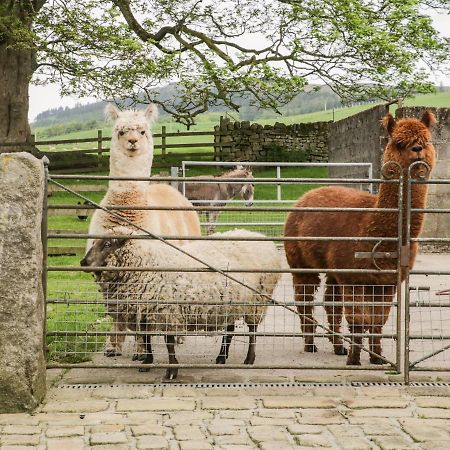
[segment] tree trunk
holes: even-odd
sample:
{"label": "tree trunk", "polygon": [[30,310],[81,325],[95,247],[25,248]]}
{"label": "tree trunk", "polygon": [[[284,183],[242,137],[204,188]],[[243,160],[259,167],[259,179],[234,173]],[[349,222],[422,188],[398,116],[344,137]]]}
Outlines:
{"label": "tree trunk", "polygon": [[13,151],[24,150],[24,148],[19,146],[7,146],[1,145],[6,143],[17,144],[24,144],[30,141],[30,129],[28,121],[29,97],[29,86],[35,67],[35,51],[32,49],[25,49],[9,47],[3,42],[0,46],[0,153]]}

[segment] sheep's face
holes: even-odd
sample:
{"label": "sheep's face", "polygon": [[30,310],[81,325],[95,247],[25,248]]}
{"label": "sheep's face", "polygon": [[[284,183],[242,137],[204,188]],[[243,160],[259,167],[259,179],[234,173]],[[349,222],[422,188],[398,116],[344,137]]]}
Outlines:
{"label": "sheep's face", "polygon": [[[108,239],[96,239],[92,246],[84,257],[80,262],[81,267],[105,267],[108,265],[109,257],[114,254],[114,252],[124,245],[127,239],[106,238]],[[92,272],[97,282],[102,275],[102,271],[100,270]]]}

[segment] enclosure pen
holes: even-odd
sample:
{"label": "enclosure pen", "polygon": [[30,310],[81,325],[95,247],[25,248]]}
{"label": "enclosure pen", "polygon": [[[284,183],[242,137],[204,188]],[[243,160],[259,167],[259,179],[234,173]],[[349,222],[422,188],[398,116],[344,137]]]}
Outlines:
{"label": "enclosure pen", "polygon": [[[120,297],[108,298],[98,292],[98,287],[88,274],[106,270],[102,266],[80,267],[76,256],[52,257],[48,265],[47,316],[48,367],[85,367],[151,369],[175,367],[165,361],[167,335],[182,337],[182,343],[175,346],[178,360],[177,368],[212,369],[257,369],[289,370],[300,369],[355,370],[374,370],[404,372],[406,381],[409,370],[422,370],[422,360],[445,361],[445,340],[450,338],[445,332],[436,333],[424,316],[415,321],[415,311],[426,311],[434,325],[445,326],[450,298],[448,294],[428,297],[449,287],[442,284],[435,288],[434,280],[449,271],[426,272],[433,280],[431,287],[417,283],[417,288],[409,284],[404,290],[400,280],[402,253],[401,236],[402,213],[407,218],[419,211],[411,210],[399,179],[352,179],[277,177],[260,177],[255,172],[251,181],[254,186],[253,206],[244,206],[240,200],[222,207],[199,204],[189,209],[199,212],[213,210],[220,212],[215,226],[221,233],[238,226],[266,235],[227,238],[222,233],[183,237],[193,242],[210,242],[216,245],[246,241],[253,243],[274,242],[279,246],[285,241],[348,242],[360,249],[355,255],[357,261],[366,262],[358,268],[289,269],[280,247],[279,254],[283,261],[281,268],[272,270],[261,266],[261,261],[250,258],[243,259],[238,266],[217,266],[196,254],[191,264],[162,264],[157,267],[140,264],[127,267],[108,267],[108,273],[173,274],[171,284],[161,288],[157,295],[149,298],[144,287],[138,283],[125,287]],[[286,213],[297,211],[292,205],[300,193],[314,185],[332,185],[379,186],[384,183],[391,184],[399,190],[399,204],[397,208],[307,208],[307,213],[323,212],[332,216],[343,211],[354,215],[357,221],[366,213],[393,214],[397,217],[399,233],[388,237],[372,236],[359,237],[351,236],[284,237],[282,227]],[[335,286],[321,283],[314,304],[318,357],[301,351],[302,341],[309,335],[300,329],[300,319],[307,302],[295,301],[291,273],[320,273],[391,274],[397,277],[397,285],[376,286],[381,298],[376,298],[374,285],[362,287],[369,297],[377,300],[363,303],[375,314],[376,308],[385,305],[382,299],[386,292],[396,292],[396,300],[386,303],[392,310],[381,333],[351,333],[345,325],[339,334],[327,323],[339,308],[354,309],[353,296],[362,286],[346,285],[346,302],[338,293]],[[241,318],[231,314],[224,296],[209,299],[206,304],[215,314],[201,316],[206,303],[195,292],[188,294],[181,279],[203,273],[217,273],[226,289],[235,283],[247,290],[247,299],[236,301],[237,306],[243,310],[250,308],[260,290],[247,287],[241,280],[245,274],[278,273],[281,277],[271,296],[262,296],[267,310],[256,331],[250,331]],[[363,358],[360,366],[349,366],[341,356],[332,354],[333,344],[340,339],[346,346],[358,338],[369,338],[375,336],[383,338],[383,365],[368,365],[368,357],[374,352],[362,343]],[[88,211],[100,207],[96,202],[72,188],[73,184],[61,184],[70,180],[110,180],[108,176],[49,175],[49,182],[65,190],[72,199],[63,203],[49,201],[48,212],[75,209],[77,201],[89,201]],[[180,250],[172,242],[181,236],[156,236],[144,229],[130,227],[130,232],[113,238],[147,242],[159,242],[175,252]],[[84,242],[87,238],[105,240],[112,237],[108,232],[90,236],[84,232],[52,231],[52,217],[50,213],[47,237],[50,243],[55,240]],[[126,337],[122,356],[108,358],[104,355],[106,338]],[[252,335],[256,338],[256,360],[253,365],[242,364],[248,340]],[[171,325],[167,311],[172,307],[187,311],[177,328]],[[123,210],[161,210],[165,207],[112,207],[104,208],[110,215],[120,215]],[[226,364],[215,364],[215,358],[229,339],[231,344]],[[153,363],[140,363],[146,355],[142,342],[151,339]],[[409,318],[406,306],[407,302],[413,311],[409,339],[403,339],[403,329]],[[404,367],[406,343],[410,340],[411,351],[416,353],[410,366]],[[177,177],[159,177],[158,182],[189,183],[189,176]],[[124,331],[111,333],[111,320],[123,320]],[[394,247],[390,252],[377,251],[381,241]],[[111,308],[125,308],[125,317],[114,316]],[[384,261],[397,261],[397,268],[386,270]],[[447,370],[449,365],[425,367],[425,370]],[[179,293],[174,298],[165,298],[168,288]],[[245,179],[222,179],[226,183],[244,183]],[[413,270],[408,272],[407,277],[423,276]],[[151,316],[142,315],[145,308],[155,311]],[[419,181],[412,180],[408,183],[434,183],[427,180]],[[217,181],[211,177],[202,179],[204,183]],[[434,208],[432,214],[450,212]],[[273,213],[275,220],[262,220]],[[198,283],[196,290],[201,291],[204,286]],[[419,242],[433,238],[415,238]],[[181,251],[181,261],[188,256]],[[437,342],[443,342],[442,348],[437,347]],[[280,185],[282,197],[278,197]]]}

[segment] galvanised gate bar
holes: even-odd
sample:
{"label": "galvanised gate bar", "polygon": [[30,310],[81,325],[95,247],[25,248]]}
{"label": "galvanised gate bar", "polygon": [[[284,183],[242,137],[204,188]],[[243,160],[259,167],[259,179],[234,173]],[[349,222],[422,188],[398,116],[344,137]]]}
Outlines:
{"label": "galvanised gate bar", "polygon": [[[408,231],[411,217],[418,213],[447,214],[447,209],[417,210],[410,207],[411,186],[415,183],[430,184],[450,184],[450,180],[407,179],[392,177],[392,168],[388,163],[381,179],[280,178],[254,175],[251,182],[256,188],[252,207],[239,203],[220,207],[199,205],[189,208],[199,212],[220,211],[216,230],[221,232],[234,227],[233,222],[239,223],[239,227],[261,232],[266,236],[243,237],[222,235],[182,236],[154,236],[151,230],[139,229],[114,237],[142,241],[157,241],[168,249],[166,253],[183,255],[175,265],[172,259],[154,266],[133,265],[110,268],[109,272],[130,273],[145,286],[148,272],[157,279],[170,280],[163,287],[173,293],[168,301],[162,293],[152,296],[136,281],[122,289],[120,298],[99,293],[99,286],[90,276],[102,267],[81,267],[77,256],[48,257],[47,278],[47,329],[48,367],[125,368],[179,368],[181,373],[188,368],[243,369],[289,369],[370,370],[402,372],[407,382],[411,370],[449,370],[447,352],[450,333],[446,332],[450,302],[449,268],[408,270],[408,250],[410,242],[448,242],[448,238],[411,238]],[[396,218],[396,232],[393,236],[341,236],[285,237],[281,225],[264,228],[264,217],[268,214],[276,215],[282,224],[288,212],[299,211],[292,205],[308,186],[344,184],[358,186],[369,183],[377,190],[383,184],[393,185],[398,192],[398,203],[395,208],[301,208],[304,213],[326,212],[331,214],[352,213],[358,221],[365,214],[374,213]],[[251,242],[255,249],[264,243],[277,243],[281,266],[272,270],[262,266],[261,258],[245,257],[236,264],[222,267],[206,261],[197,253],[195,261],[183,254],[183,247],[176,242],[181,239],[196,242]],[[285,259],[283,244],[288,241],[343,242],[364,247],[346,267],[313,269],[307,268],[290,268]],[[397,281],[393,284],[383,285],[350,284],[345,286],[327,285],[323,277],[313,303],[313,320],[308,312],[312,302],[295,299],[292,274],[353,274],[357,280],[367,275],[389,274]],[[98,200],[75,192],[73,181],[94,183],[112,179],[100,176],[49,175],[48,180],[66,191],[60,198],[50,199],[47,211],[79,209],[78,202],[86,202],[86,210],[100,208]],[[351,300],[362,297],[365,309],[384,324],[381,331],[351,332],[345,317],[338,332],[333,325],[337,316],[353,317],[360,303]],[[83,242],[87,239],[106,239],[111,234],[89,235],[85,232],[53,232],[49,215],[48,242]],[[280,278],[271,294],[249,285],[244,274],[273,274]],[[333,353],[338,341],[347,348],[362,338],[361,365],[346,365],[346,356]],[[194,293],[205,292],[205,297],[192,297],[189,292],[196,280],[195,274],[216,273],[220,296],[215,297],[208,286],[197,285]],[[158,211],[178,208],[146,207],[141,206],[108,206],[107,211],[123,221],[122,210]],[[177,340],[173,345],[178,364],[168,364],[167,338],[169,334]],[[377,356],[372,344],[378,337],[382,343],[382,354],[378,364],[369,364],[369,358]],[[250,342],[255,341],[255,364],[243,363]],[[318,353],[304,351],[305,339],[313,334]],[[190,183],[189,177],[158,177],[159,182]],[[185,311],[175,329],[167,312]],[[153,362],[141,362],[149,348],[144,345],[151,337]],[[215,364],[224,355],[227,341],[231,342],[226,364]],[[219,183],[247,183],[248,179],[224,178]],[[277,185],[283,185],[283,203],[276,200]],[[242,300],[231,298],[234,289],[246,292]],[[369,268],[355,268],[354,261],[369,262]],[[298,288],[309,294],[315,286],[305,284]],[[202,183],[218,183],[217,179],[203,178]],[[154,180],[140,178],[133,181],[145,183]],[[239,312],[230,312],[230,302]],[[306,331],[308,323],[313,331]],[[261,308],[254,307],[257,300]]]}

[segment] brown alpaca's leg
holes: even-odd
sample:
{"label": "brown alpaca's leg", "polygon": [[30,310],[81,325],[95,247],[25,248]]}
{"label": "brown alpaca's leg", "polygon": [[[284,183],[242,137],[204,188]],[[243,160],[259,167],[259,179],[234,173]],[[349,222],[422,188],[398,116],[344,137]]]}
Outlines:
{"label": "brown alpaca's leg", "polygon": [[347,355],[347,350],[344,346],[341,334],[341,325],[343,312],[342,297],[340,293],[339,288],[335,281],[328,278],[324,296],[324,300],[326,303],[333,302],[332,306],[325,304],[325,308],[327,315],[329,327],[334,334],[329,339],[332,344],[336,355]]}
{"label": "brown alpaca's leg", "polygon": [[[344,309],[346,318],[351,336],[351,345],[347,360],[347,365],[361,365],[360,360],[360,356],[362,345],[362,335],[364,332],[364,307],[363,303],[364,297],[364,287],[347,285],[348,286],[341,286],[341,292],[345,305]],[[359,336],[355,336],[355,334],[359,334]]]}
{"label": "brown alpaca's leg", "polygon": [[[386,362],[379,356],[382,356],[381,338],[378,336],[369,336],[369,350],[373,352],[377,355],[370,354],[370,363],[380,365],[384,364]],[[382,326],[376,325],[371,327],[370,332],[374,334],[381,334],[382,330]]]}
{"label": "brown alpaca's leg", "polygon": [[[370,329],[370,333],[381,335],[382,331],[382,328],[388,319],[391,306],[384,303],[391,303],[396,290],[391,286],[373,286],[373,306],[370,308],[371,310],[372,325]],[[382,356],[381,336],[369,336],[369,349],[377,355],[370,355],[370,363],[379,365],[386,363],[380,356]],[[376,305],[376,303],[381,303],[381,305]]]}
{"label": "brown alpaca's leg", "polygon": [[318,274],[293,274],[293,278],[295,294],[295,301],[301,303],[296,307],[300,317],[302,330],[304,334],[305,344],[304,348],[306,352],[317,352],[317,348],[314,344],[314,334],[317,324],[317,323],[313,317],[313,301],[314,295],[320,283],[320,279]]}
{"label": "brown alpaca's leg", "polygon": [[351,324],[353,325],[349,325],[349,329],[351,334],[352,343],[350,349],[347,360],[347,365],[361,365],[360,358],[361,349],[362,345],[362,336],[352,336],[355,334],[362,334],[364,331],[364,327],[360,325]]}

